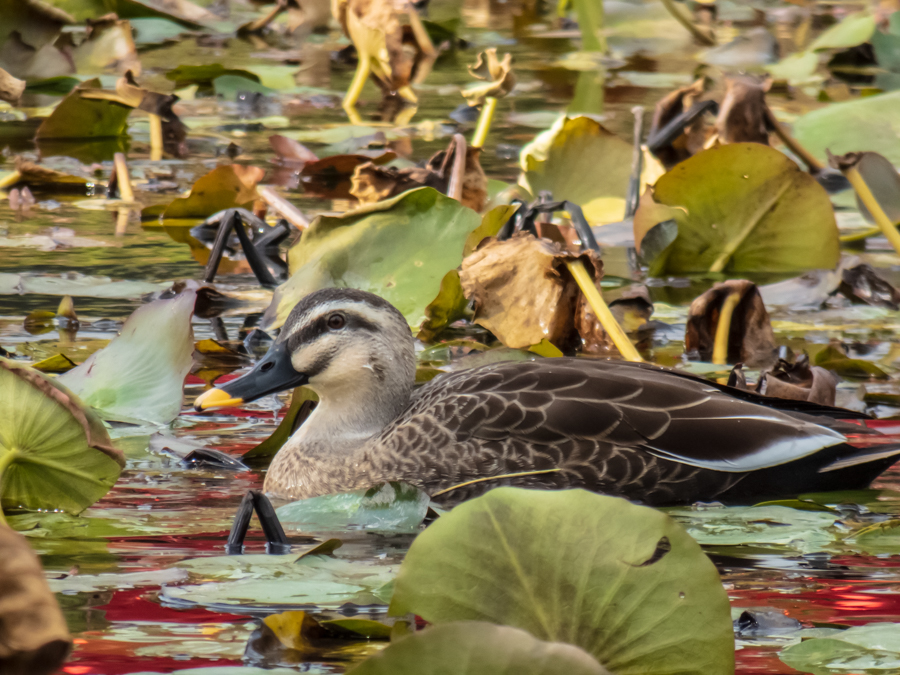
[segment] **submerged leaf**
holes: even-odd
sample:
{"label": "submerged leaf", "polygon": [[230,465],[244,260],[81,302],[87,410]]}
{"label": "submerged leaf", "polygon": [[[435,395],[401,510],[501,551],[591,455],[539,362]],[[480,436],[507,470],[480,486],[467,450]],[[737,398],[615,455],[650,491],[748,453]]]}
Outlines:
{"label": "submerged leaf", "polygon": [[734,645],[728,600],[714,565],[680,526],[659,511],[581,490],[539,491],[501,487],[459,506],[436,521],[417,537],[400,568],[389,612],[395,616],[413,612],[432,623],[473,620],[486,621],[525,629],[537,638],[570,643],[589,651],[603,666],[619,675],[669,674],[695,672],[710,675],[731,675],[734,671]]}
{"label": "submerged leaf", "polygon": [[610,675],[607,671],[588,654],[574,645],[539,640],[523,630],[479,621],[464,621],[431,627],[403,639],[347,671],[349,675],[458,675],[556,675],[562,673],[569,675]]}
{"label": "submerged leaf", "polygon": [[663,220],[671,218],[678,223],[678,234],[667,251],[663,267],[656,273],[717,272],[777,272],[836,267],[839,257],[838,232],[831,203],[826,192],[815,180],[779,151],[757,143],[736,143],[706,150],[683,162],[660,178],[653,189],[653,202],[678,209],[662,215],[644,200],[635,215],[636,242],[640,245],[639,236]]}
{"label": "submerged leaf", "polygon": [[23,536],[12,530],[4,524],[0,524],[0,671],[6,675],[51,675],[61,666],[71,648],[71,638],[62,613],[45,579],[41,563]]}
{"label": "submerged leaf", "polygon": [[128,420],[136,419],[162,424],[170,423],[181,411],[183,382],[192,365],[193,337],[191,322],[196,295],[195,291],[187,291],[170,300],[157,300],[138,308],[126,321],[119,336],[103,349],[93,354],[80,366],[60,376],[59,381],[74,391],[86,402],[110,418]]}
{"label": "submerged leaf", "polygon": [[[520,152],[520,164],[524,173],[519,181],[535,196],[544,191],[550,192],[553,199],[570,201],[581,206],[587,219],[592,225],[621,220],[625,210],[624,196],[627,190],[631,166],[632,146],[589,117],[562,117],[548,130],[540,134]],[[610,199],[622,200],[619,213],[610,212]],[[602,165],[604,171],[598,172],[598,165]]]}
{"label": "submerged leaf", "polygon": [[113,446],[100,419],[67,389],[34,370],[0,358],[0,508],[5,510],[18,508],[56,510],[79,513],[105,495],[115,482],[125,462],[123,454]]}
{"label": "submerged leaf", "polygon": [[788,665],[802,672],[814,675],[850,675],[854,673],[887,673],[900,671],[900,625],[893,623],[876,622],[861,626],[854,626],[845,630],[835,630],[826,637],[813,637],[787,647],[778,654],[781,660]]}
{"label": "submerged leaf", "polygon": [[395,305],[404,315],[411,326],[418,327],[426,318],[425,309],[437,296],[445,274],[460,264],[467,236],[482,222],[477,213],[431,188],[420,188],[391,199],[348,212],[338,217],[320,216],[304,231],[300,241],[288,252],[292,277],[279,287],[263,318],[262,326],[265,330],[280,327],[298,301],[313,291],[328,287],[346,287],[362,289],[379,295]]}

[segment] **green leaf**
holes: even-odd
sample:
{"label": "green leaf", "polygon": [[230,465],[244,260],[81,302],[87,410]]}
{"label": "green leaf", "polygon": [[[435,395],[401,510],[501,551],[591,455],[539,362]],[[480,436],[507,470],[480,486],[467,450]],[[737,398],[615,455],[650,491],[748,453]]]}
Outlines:
{"label": "green leaf", "polygon": [[[660,178],[653,189],[653,203],[643,200],[635,216],[635,232],[647,232],[662,219],[675,218],[679,233],[667,253],[661,273],[720,272],[783,272],[835,268],[839,258],[839,236],[830,200],[826,192],[813,178],[780,152],[764,145],[752,143],[737,143],[704,150],[678,165]],[[677,208],[661,216],[660,204]]]}
{"label": "green leaf", "polygon": [[849,675],[853,673],[870,672],[887,673],[900,671],[900,625],[893,623],[871,623],[863,626],[855,626],[842,631],[832,633],[827,637],[815,637],[790,646],[780,652],[779,656],[784,663],[802,672],[814,675]]}
{"label": "green leaf", "polygon": [[734,645],[728,600],[714,565],[677,523],[656,510],[581,490],[552,492],[499,488],[459,506],[437,520],[416,538],[399,571],[389,613],[397,616],[411,611],[433,623],[466,620],[486,621],[522,628],[540,639],[570,643],[582,647],[616,675],[695,673],[713,675],[734,673]]}
{"label": "green leaf", "polygon": [[775,80],[784,81],[792,85],[800,84],[808,81],[813,78],[818,67],[819,57],[815,52],[809,50],[792,54],[776,63],[764,66]]}
{"label": "green leaf", "polygon": [[821,160],[826,160],[826,149],[836,155],[852,152],[871,151],[882,154],[895,165],[900,165],[900,91],[898,91],[829,105],[801,116],[793,125],[794,134],[800,144]]}
{"label": "green leaf", "polygon": [[93,413],[65,387],[34,370],[0,358],[0,506],[4,510],[23,508],[30,509],[61,510],[71,513],[79,513],[105,495],[116,481],[125,463],[123,454],[113,446],[100,419]]}
{"label": "green leaf", "polygon": [[478,213],[431,188],[421,188],[406,192],[394,198],[351,211],[338,217],[320,216],[304,231],[300,240],[289,252],[290,279],[279,287],[261,322],[265,330],[280,327],[298,301],[313,291],[328,287],[350,287],[372,292],[386,299],[402,312],[411,326],[419,327],[426,318],[425,309],[438,295],[443,277],[461,263],[467,236],[482,223]]}
{"label": "green leaf", "polygon": [[138,308],[126,321],[119,336],[103,349],[93,354],[81,365],[59,377],[58,381],[73,390],[87,403],[109,418],[129,421],[140,420],[163,424],[171,422],[181,411],[184,380],[191,367],[194,346],[191,322],[196,295],[195,291],[187,291],[174,298],[158,300]]}
{"label": "green leaf", "polygon": [[875,31],[876,23],[875,17],[867,11],[852,13],[824,32],[809,46],[809,50],[813,51],[831,49],[848,49],[860,45],[869,41]]}
{"label": "green leaf", "polygon": [[607,671],[588,654],[574,645],[542,641],[519,629],[474,621],[465,621],[431,627],[392,644],[348,671],[348,675],[559,675],[609,675]]}
{"label": "green leaf", "polygon": [[210,64],[206,65],[181,65],[167,72],[165,76],[168,80],[175,82],[175,89],[187,87],[194,84],[207,87],[211,87],[217,78],[228,75],[244,78],[257,83],[261,82],[259,76],[247,70],[226,68],[220,64]]}
{"label": "green leaf", "polygon": [[124,135],[132,108],[110,100],[83,98],[79,91],[83,89],[95,89],[101,86],[99,78],[85,82],[68,94],[42,123],[34,137],[39,140],[54,139],[90,139],[112,138]]}
{"label": "green leaf", "polygon": [[[550,191],[554,200],[568,200],[581,206],[590,224],[614,222],[622,219],[624,214],[624,199],[627,189],[632,159],[632,146],[589,117],[562,117],[548,130],[540,134],[520,152],[520,164],[524,173],[521,182],[535,195],[542,191]],[[600,161],[604,170],[598,171]]]}
{"label": "green leaf", "polygon": [[900,71],[900,14],[894,12],[888,17],[889,27],[888,32],[874,31],[871,40],[877,63],[881,67],[895,72]]}

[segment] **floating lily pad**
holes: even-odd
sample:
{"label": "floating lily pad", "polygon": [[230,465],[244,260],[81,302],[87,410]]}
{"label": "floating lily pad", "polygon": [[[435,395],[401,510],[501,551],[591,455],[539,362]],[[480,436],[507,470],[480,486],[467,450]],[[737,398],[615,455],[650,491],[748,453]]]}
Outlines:
{"label": "floating lily pad", "polygon": [[127,121],[132,109],[120,103],[102,99],[89,99],[81,96],[81,90],[101,88],[100,79],[94,79],[85,82],[70,93],[43,122],[36,132],[35,138],[39,140],[48,140],[83,139],[88,138],[95,139],[119,137],[126,133]]}
{"label": "floating lily pad", "polygon": [[397,642],[348,671],[348,675],[445,675],[451,672],[455,675],[554,675],[562,673],[569,675],[609,675],[607,671],[586,652],[573,645],[539,640],[523,630],[476,621],[464,621],[431,627]]}
{"label": "floating lily pad", "polygon": [[173,299],[158,300],[138,308],[126,321],[120,336],[112,340],[108,346],[90,356],[83,364],[59,377],[59,382],[76,392],[85,402],[112,419],[147,421],[160,424],[170,423],[181,412],[183,383],[191,367],[194,344],[191,322],[196,295],[195,291],[186,291]]}
{"label": "floating lily pad", "polygon": [[418,327],[427,318],[425,309],[439,294],[441,282],[447,272],[461,264],[465,244],[470,233],[480,225],[481,219],[477,213],[431,188],[421,188],[403,193],[397,197],[352,211],[338,217],[320,216],[304,231],[301,240],[288,252],[292,277],[277,289],[272,303],[263,316],[262,327],[266,330],[280,327],[298,301],[311,292],[328,287],[347,287],[365,290],[385,298],[403,313],[410,325]]}
{"label": "floating lily pad", "polygon": [[266,173],[260,168],[232,164],[218,167],[200,178],[194,183],[189,196],[174,200],[165,209],[163,216],[166,225],[171,225],[172,219],[202,219],[228,208],[247,207],[257,197],[256,186]]}
{"label": "floating lily pad", "polygon": [[893,165],[900,165],[900,95],[899,91],[832,104],[801,116],[793,125],[794,135],[803,146],[822,161],[826,161],[826,150],[836,155],[852,152],[872,151],[885,155]]}
{"label": "floating lily pad", "polygon": [[126,461],[121,451],[113,447],[100,419],[67,389],[34,370],[0,358],[0,506],[4,510],[21,508],[55,510],[79,513],[105,495],[115,482]]}
{"label": "floating lily pad", "polygon": [[415,532],[419,527],[426,514],[430,502],[428,495],[414,487],[401,483],[387,483],[377,488],[322,496],[293,502],[278,508],[276,513],[286,529],[294,529],[304,532],[331,532],[349,529],[362,529],[384,531]]}
{"label": "floating lily pad", "polygon": [[521,182],[534,196],[543,191],[549,191],[555,200],[568,200],[581,206],[590,224],[614,222],[624,218],[625,199],[631,167],[632,146],[589,117],[561,117],[550,129],[540,134],[520,152],[520,162],[523,173]]}
{"label": "floating lily pad", "polygon": [[900,671],[900,624],[890,623],[873,623],[863,626],[856,626],[840,631],[829,631],[828,637],[814,637],[788,647],[780,652],[779,656],[784,663],[802,672],[814,675],[849,675],[853,673],[892,673]]}
{"label": "floating lily pad", "polygon": [[847,49],[860,45],[869,41],[875,31],[876,23],[875,16],[866,10],[849,14],[839,22],[818,36],[809,47],[810,50]]}
{"label": "floating lily pad", "polygon": [[[657,224],[671,218],[678,224],[678,235],[664,251],[664,263],[660,265],[647,261],[657,273],[723,272],[785,272],[812,269],[833,269],[839,260],[838,232],[831,203],[826,192],[815,180],[779,151],[757,143],[736,143],[702,151],[678,165],[660,178],[653,189],[652,203],[644,199],[635,215],[634,227],[637,242]],[[672,207],[662,215],[658,205]]]}
{"label": "floating lily pad", "polygon": [[590,652],[603,666],[619,675],[701,672],[709,675],[734,673],[734,647],[729,605],[714,565],[679,525],[659,511],[580,490],[546,492],[500,487],[445,514],[416,538],[399,571],[389,613],[396,615],[412,612],[435,624],[476,619],[525,629],[537,638],[574,644]]}

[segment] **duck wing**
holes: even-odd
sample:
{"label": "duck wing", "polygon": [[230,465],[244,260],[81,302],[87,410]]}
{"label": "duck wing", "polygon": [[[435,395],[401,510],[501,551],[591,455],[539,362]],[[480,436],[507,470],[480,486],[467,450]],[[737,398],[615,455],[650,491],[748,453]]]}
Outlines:
{"label": "duck wing", "polygon": [[817,422],[815,417],[801,413],[782,411],[734,396],[696,377],[683,377],[666,369],[599,360],[560,358],[525,362],[505,362],[450,374],[426,384],[398,422],[399,426],[431,427],[451,432],[457,444],[506,440],[507,447],[572,447],[602,444],[618,448],[632,448],[682,464],[729,473],[741,473],[784,464],[847,441],[844,435]]}

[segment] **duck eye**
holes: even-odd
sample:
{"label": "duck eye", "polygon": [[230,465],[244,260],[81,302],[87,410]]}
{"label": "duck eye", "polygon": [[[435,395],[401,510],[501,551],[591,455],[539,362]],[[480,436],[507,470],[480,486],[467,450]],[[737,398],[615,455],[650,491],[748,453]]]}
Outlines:
{"label": "duck eye", "polygon": [[340,329],[344,327],[346,322],[345,317],[341,314],[336,313],[331,315],[327,320],[327,325],[329,329],[336,330]]}

